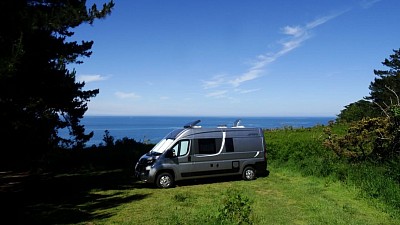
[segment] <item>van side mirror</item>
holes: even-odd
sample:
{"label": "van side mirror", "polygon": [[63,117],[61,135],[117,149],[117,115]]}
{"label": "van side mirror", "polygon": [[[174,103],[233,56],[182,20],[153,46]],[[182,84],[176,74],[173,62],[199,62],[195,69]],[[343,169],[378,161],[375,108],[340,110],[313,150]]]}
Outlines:
{"label": "van side mirror", "polygon": [[165,157],[168,158],[173,158],[174,156],[172,149],[168,149],[165,154]]}

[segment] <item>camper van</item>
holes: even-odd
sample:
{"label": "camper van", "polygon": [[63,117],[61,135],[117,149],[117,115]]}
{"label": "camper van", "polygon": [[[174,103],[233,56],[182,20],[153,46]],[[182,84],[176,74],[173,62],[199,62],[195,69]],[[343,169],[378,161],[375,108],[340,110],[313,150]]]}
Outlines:
{"label": "camper van", "polygon": [[239,125],[240,120],[236,120],[231,127],[225,125],[221,125],[214,127],[204,128],[198,124],[202,121],[198,120],[187,124],[182,128],[174,130],[168,134],[147,153],[142,156],[135,165],[135,174],[138,179],[145,182],[154,184],[160,188],[169,188],[174,186],[176,181],[191,179],[217,177],[217,176],[240,175],[245,180],[252,180],[259,176],[263,176],[267,174],[267,156],[263,130],[259,128],[246,127]]}

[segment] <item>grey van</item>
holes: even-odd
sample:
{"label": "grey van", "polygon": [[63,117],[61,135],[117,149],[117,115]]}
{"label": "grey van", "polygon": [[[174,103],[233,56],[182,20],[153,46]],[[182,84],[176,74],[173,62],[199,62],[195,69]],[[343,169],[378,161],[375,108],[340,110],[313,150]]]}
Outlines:
{"label": "grey van", "polygon": [[173,187],[176,181],[199,178],[206,178],[219,176],[236,175],[241,175],[244,180],[252,180],[259,176],[267,175],[267,156],[263,130],[260,128],[249,128],[239,125],[240,120],[235,121],[232,127],[223,126],[219,126],[211,128],[203,128],[199,126],[200,120],[186,124],[183,128],[174,130],[167,135],[148,152],[141,157],[136,164],[135,169],[135,176],[142,181],[155,184],[161,188],[168,188]]}

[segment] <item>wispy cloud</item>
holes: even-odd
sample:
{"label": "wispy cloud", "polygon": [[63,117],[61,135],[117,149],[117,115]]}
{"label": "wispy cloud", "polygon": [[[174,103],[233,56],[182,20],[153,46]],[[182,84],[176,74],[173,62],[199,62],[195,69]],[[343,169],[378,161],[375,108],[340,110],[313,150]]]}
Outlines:
{"label": "wispy cloud", "polygon": [[259,77],[260,77],[260,75],[263,71],[263,70],[256,68],[253,67],[245,73],[229,81],[229,82],[233,87],[237,87],[241,85],[242,83],[253,80]]}
{"label": "wispy cloud", "polygon": [[235,91],[239,93],[244,94],[256,92],[262,90],[258,88],[259,89],[247,89],[249,90],[236,89]]}
{"label": "wispy cloud", "polygon": [[94,75],[83,75],[77,76],[77,81],[82,82],[88,83],[93,82],[106,80],[110,77],[106,76],[105,76],[93,74]]}
{"label": "wispy cloud", "polygon": [[361,4],[360,2],[362,8],[367,9],[371,7],[375,4],[383,0],[363,0],[362,2],[361,0]]}
{"label": "wispy cloud", "polygon": [[[324,24],[329,21],[344,13],[345,11],[318,18],[302,26],[298,25],[296,26],[285,26],[280,31],[286,36],[278,41],[280,48],[274,52],[269,52],[260,55],[250,64],[251,66],[243,73],[237,76],[231,77],[230,78],[226,75],[219,75],[215,76],[209,80],[203,82],[203,88],[206,89],[221,87],[232,89],[232,88],[236,89],[246,82],[254,80],[262,76],[266,67],[282,56],[289,53],[302,45],[302,43],[312,37],[311,32],[313,29]],[[228,90],[213,92],[207,94],[207,97],[217,97],[219,98],[227,96]],[[250,91],[246,92],[238,92],[241,93],[249,93]]]}
{"label": "wispy cloud", "polygon": [[132,92],[126,93],[128,92],[116,92],[115,95],[116,96],[119,98],[124,99],[137,99],[141,97],[141,96],[138,95]]}
{"label": "wispy cloud", "polygon": [[213,77],[209,80],[207,81],[203,81],[203,88],[206,89],[215,88],[220,86],[226,82],[226,80],[225,75],[221,74]]}
{"label": "wispy cloud", "polygon": [[205,96],[209,97],[218,98],[222,98],[226,97],[226,93],[229,91],[225,90],[219,90],[221,91],[217,91],[209,93]]}

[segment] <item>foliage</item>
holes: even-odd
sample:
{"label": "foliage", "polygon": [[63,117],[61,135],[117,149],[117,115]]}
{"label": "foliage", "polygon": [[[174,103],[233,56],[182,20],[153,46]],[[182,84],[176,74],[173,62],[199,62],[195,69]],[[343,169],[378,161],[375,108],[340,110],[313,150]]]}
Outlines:
{"label": "foliage", "polygon": [[[390,55],[390,59],[386,59],[381,63],[385,66],[389,68],[388,70],[374,70],[374,74],[379,77],[374,79],[371,83],[369,87],[370,91],[370,96],[365,99],[371,100],[384,108],[388,107],[390,105],[395,104],[395,96],[400,96],[400,49],[396,50],[393,50],[394,54]],[[395,90],[396,92],[392,93],[394,92],[390,90]]]}
{"label": "foliage", "polygon": [[112,147],[114,144],[114,137],[109,134],[111,133],[107,130],[105,130],[105,134],[103,136],[103,140],[105,144],[105,146],[110,147]]}
{"label": "foliage", "polygon": [[351,122],[358,121],[365,118],[370,118],[380,116],[380,112],[377,112],[376,107],[371,101],[367,101],[362,99],[354,103],[352,103],[346,106],[345,107],[340,113],[337,117],[337,121],[340,122]]}
{"label": "foliage", "polygon": [[[61,144],[68,146],[81,147],[92,137],[93,133],[85,134],[84,126],[80,125],[80,121],[87,109],[87,102],[98,94],[99,89],[83,91],[85,83],[75,81],[76,72],[67,70],[67,64],[82,63],[78,57],[90,57],[93,41],[71,42],[66,41],[75,34],[70,30],[84,23],[93,24],[94,20],[104,18],[110,13],[114,5],[113,1],[103,5],[102,9],[98,10],[96,4],[87,10],[85,0],[28,0],[24,1],[4,0],[0,3],[1,11],[0,22],[0,106],[2,110],[0,116],[0,140],[3,145],[13,146],[12,150],[3,148],[3,164],[9,162],[8,158],[17,158],[20,162],[24,156],[28,160],[41,157],[45,152]],[[67,128],[75,139],[71,140],[62,139],[58,135],[58,129]]]}
{"label": "foliage", "polygon": [[[345,148],[333,150],[330,145],[334,144],[338,145],[342,143],[332,142],[332,139],[339,139],[343,142],[347,142],[344,136],[361,131],[360,135],[362,134],[371,139],[377,133],[373,133],[379,124],[379,118],[371,121],[367,118],[363,123],[364,127],[369,127],[371,130],[363,132],[363,128],[352,128],[347,124],[331,122],[328,127],[315,127],[308,129],[298,129],[290,130],[286,129],[270,130],[266,130],[265,134],[268,152],[269,167],[276,167],[287,170],[296,171],[308,176],[325,177],[334,180],[338,180],[359,190],[361,195],[373,199],[378,199],[386,205],[393,207],[400,211],[400,162],[397,156],[386,158],[386,160],[382,160],[382,152],[379,156],[378,152],[364,152],[371,153],[364,158],[359,149],[355,152],[356,147],[351,148],[351,144],[347,144],[353,151]],[[371,142],[367,144],[362,142],[362,137],[358,140],[348,137],[356,143],[371,147]],[[275,172],[271,170],[271,175]]]}
{"label": "foliage", "polygon": [[393,137],[391,133],[389,133],[390,122],[388,118],[382,117],[376,118],[365,118],[354,123],[349,129],[347,134],[342,137],[331,132],[331,126],[326,128],[325,131],[327,138],[324,142],[325,146],[335,152],[340,158],[348,158],[354,160],[364,160],[368,158],[379,159],[386,158],[391,152],[386,152],[389,144]]}
{"label": "foliage", "polygon": [[[64,149],[60,149],[47,153],[42,159],[41,170],[51,171],[53,172],[57,171],[60,172],[80,170],[87,170],[92,171],[108,169],[121,169],[132,172],[135,164],[141,156],[150,150],[155,145],[142,143],[126,137],[119,139],[109,145],[103,145],[87,147],[82,150]],[[114,137],[110,136],[110,138],[114,140]]]}
{"label": "foliage", "polygon": [[[326,126],[317,126],[313,128],[284,129],[272,130],[266,130],[265,133],[268,155],[268,162],[283,166],[290,167],[302,171],[305,175],[326,176],[331,174],[332,166],[335,162],[335,155],[326,149],[322,144],[324,137],[323,130]],[[338,125],[335,129],[343,132],[344,125]]]}
{"label": "foliage", "polygon": [[219,208],[218,220],[223,224],[235,224],[240,225],[249,224],[253,224],[250,217],[251,213],[251,202],[249,198],[245,196],[239,191],[235,189],[229,189],[226,191],[226,195],[223,201],[223,207]]}
{"label": "foliage", "polygon": [[391,214],[389,210],[381,207],[368,197],[358,193],[358,189],[335,181],[302,175],[284,168],[271,167],[271,176],[248,182],[242,181],[239,177],[237,180],[208,182],[195,181],[183,183],[175,188],[161,191],[152,187],[133,180],[130,174],[122,170],[91,171],[76,171],[72,173],[50,174],[28,178],[28,185],[16,192],[0,193],[2,204],[6,206],[3,210],[3,221],[10,221],[14,224],[32,225],[37,224],[44,225],[63,224],[78,225],[101,224],[147,224],[172,225],[176,224],[195,225],[220,225],[225,224],[216,219],[216,215],[227,197],[227,190],[232,189],[239,190],[239,195],[248,197],[251,201],[251,216],[253,224],[261,225],[270,224],[352,224],[374,225],[379,224],[391,225],[400,224],[400,214]]}
{"label": "foliage", "polygon": [[[251,213],[237,218],[250,218],[250,222],[254,224],[342,224],[399,224],[400,216],[400,166],[397,160],[392,160],[386,165],[379,165],[368,161],[352,163],[340,159],[331,151],[323,147],[322,143],[325,137],[323,125],[311,128],[266,130],[265,134],[269,156],[269,165],[270,175],[246,183],[239,177],[226,180],[199,180],[182,182],[175,188],[161,191],[140,182],[135,182],[132,176],[135,154],[152,147],[142,143],[137,143],[138,147],[132,146],[117,148],[119,142],[127,144],[133,139],[116,140],[113,149],[103,146],[87,148],[85,151],[63,150],[58,154],[52,153],[54,158],[48,162],[61,170],[51,169],[52,173],[43,173],[34,177],[19,177],[27,182],[25,186],[14,176],[1,176],[19,191],[0,192],[3,201],[6,208],[4,221],[13,221],[17,224],[174,224],[238,224],[239,220],[234,218],[230,221],[222,214],[223,210],[229,208],[237,211],[240,205]],[[332,133],[344,135],[347,131],[347,124],[331,124]],[[3,185],[3,191],[10,190],[10,186]],[[75,170],[69,169],[74,165]],[[302,142],[307,144],[297,145]]]}
{"label": "foliage", "polygon": [[374,81],[370,83],[369,87],[370,91],[370,95],[363,99],[345,106],[345,109],[342,110],[338,116],[338,122],[354,122],[360,120],[364,118],[370,118],[379,117],[383,115],[382,110],[396,104],[396,96],[399,96],[400,92],[400,49],[398,50],[393,50],[394,54],[390,55],[389,59],[385,59],[382,64],[390,69],[384,70],[374,70],[374,74],[377,76]]}
{"label": "foliage", "polygon": [[387,87],[396,98],[396,102],[384,108],[380,106],[381,110],[385,117],[367,118],[354,122],[345,136],[339,136],[332,133],[329,126],[325,131],[328,136],[324,143],[326,147],[334,151],[338,156],[358,161],[368,159],[376,160],[381,162],[390,160],[396,158],[400,158],[400,100],[396,92]]}
{"label": "foliage", "polygon": [[[337,157],[354,162],[360,162],[368,160],[382,164],[386,164],[389,162],[400,159],[400,101],[399,97],[400,85],[400,50],[394,50],[394,54],[390,55],[390,59],[386,59],[382,64],[390,68],[387,70],[374,70],[375,75],[378,76],[370,85],[370,96],[365,98],[372,102],[361,100],[346,107],[338,117],[338,122],[352,122],[346,134],[338,135],[331,131],[332,124],[324,130],[327,137],[324,143],[326,147],[336,153]],[[381,113],[371,116],[370,114],[373,108],[377,109]]]}

